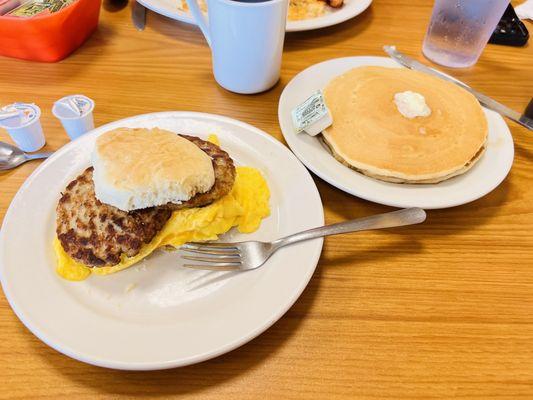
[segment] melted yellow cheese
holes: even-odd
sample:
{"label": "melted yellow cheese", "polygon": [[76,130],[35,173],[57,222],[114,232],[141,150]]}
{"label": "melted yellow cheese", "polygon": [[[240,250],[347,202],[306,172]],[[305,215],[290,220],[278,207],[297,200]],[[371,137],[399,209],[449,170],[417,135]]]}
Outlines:
{"label": "melted yellow cheese", "polygon": [[[70,258],[63,249],[58,239],[54,239],[54,248],[57,258],[57,273],[63,278],[74,281],[86,279],[90,274],[107,275],[127,268],[142,260],[158,248],[166,246],[180,247],[183,243],[212,240],[216,240],[218,236],[228,231],[233,227],[237,227],[241,233],[250,233],[258,229],[262,219],[270,215],[269,202],[270,193],[267,183],[259,171],[250,167],[237,167],[236,179],[232,190],[228,195],[205,207],[180,210],[174,212],[163,228],[154,238],[151,242],[143,246],[138,254],[132,257],[127,257],[123,255],[120,263],[112,266],[94,268],[90,268]],[[209,137],[209,140],[215,142],[216,138]]]}

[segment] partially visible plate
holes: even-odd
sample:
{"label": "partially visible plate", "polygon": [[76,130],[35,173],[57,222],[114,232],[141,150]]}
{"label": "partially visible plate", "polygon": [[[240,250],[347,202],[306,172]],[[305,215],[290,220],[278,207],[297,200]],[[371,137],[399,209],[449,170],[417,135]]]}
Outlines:
{"label": "partially visible plate", "polygon": [[64,186],[90,164],[90,155],[98,135],[118,127],[157,127],[206,138],[209,133],[217,133],[223,147],[239,165],[249,165],[262,170],[271,190],[271,216],[263,221],[259,231],[245,236],[231,230],[223,239],[232,241],[249,240],[270,240],[306,229],[322,225],[324,221],[322,204],[316,187],[309,173],[287,148],[267,134],[249,125],[232,119],[208,114],[184,112],[166,112],[136,116],[102,126],[66,145],[40,166],[26,181],[13,200],[5,217],[0,234],[0,278],[5,295],[18,317],[36,336],[55,349],[78,360],[104,367],[132,370],[147,370],[177,367],[202,361],[232,350],[265,331],[289,309],[305,288],[315,269],[322,249],[322,239],[309,241],[279,250],[262,268],[247,272],[215,272],[192,270],[181,267],[178,254],[158,251],[139,264],[121,272],[106,276],[92,276],[81,282],[66,281],[55,274],[55,258],[52,247],[55,230],[55,208]]}
{"label": "partially visible plate", "polygon": [[[288,32],[312,30],[339,24],[360,14],[368,8],[373,0],[345,0],[345,4],[340,9],[335,9],[320,17],[296,21],[287,21],[286,31]],[[196,24],[191,14],[187,11],[182,10],[178,8],[178,0],[136,0],[149,9],[157,13],[176,20],[191,24]]]}
{"label": "partially visible plate", "polygon": [[361,66],[380,66],[402,68],[397,62],[385,57],[348,57],[329,60],[312,66],[302,71],[291,80],[285,88],[280,98],[278,110],[279,121],[284,138],[296,156],[314,173],[334,186],[353,195],[373,202],[396,207],[418,207],[429,209],[453,207],[473,201],[489,193],[504,180],[511,168],[514,156],[514,149],[512,136],[503,118],[493,111],[483,108],[487,119],[489,128],[487,148],[481,159],[466,173],[437,184],[425,184],[417,185],[388,183],[368,177],[349,168],[337,161],[326,149],[317,137],[312,137],[304,133],[296,134],[292,125],[291,110],[301,103],[317,90],[324,88],[331,79],[353,68]]}

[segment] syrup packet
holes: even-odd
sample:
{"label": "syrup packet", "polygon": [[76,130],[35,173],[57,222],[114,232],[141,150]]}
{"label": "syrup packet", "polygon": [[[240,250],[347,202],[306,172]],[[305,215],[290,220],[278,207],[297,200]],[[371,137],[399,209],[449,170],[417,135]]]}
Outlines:
{"label": "syrup packet", "polygon": [[25,2],[18,7],[8,12],[6,15],[18,17],[29,18],[38,15],[48,14],[56,12],[60,10],[73,2],[75,0],[30,0]]}

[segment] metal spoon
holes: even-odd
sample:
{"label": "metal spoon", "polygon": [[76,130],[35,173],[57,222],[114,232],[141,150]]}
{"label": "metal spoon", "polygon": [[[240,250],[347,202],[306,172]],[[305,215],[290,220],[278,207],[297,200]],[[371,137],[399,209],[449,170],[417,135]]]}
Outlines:
{"label": "metal spoon", "polygon": [[15,168],[20,165],[26,162],[31,160],[47,158],[53,154],[52,152],[32,154],[25,153],[20,149],[14,146],[4,142],[0,142],[0,170],[7,170]]}

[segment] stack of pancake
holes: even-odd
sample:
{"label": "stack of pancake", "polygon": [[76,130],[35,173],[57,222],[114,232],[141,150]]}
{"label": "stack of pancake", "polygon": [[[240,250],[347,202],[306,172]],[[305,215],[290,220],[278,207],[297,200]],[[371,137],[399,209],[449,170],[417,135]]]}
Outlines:
{"label": "stack of pancake", "polygon": [[71,259],[88,267],[112,266],[120,263],[123,257],[133,257],[160,232],[175,210],[205,206],[219,200],[231,191],[235,181],[236,171],[231,157],[217,145],[191,136],[180,135],[159,129],[132,129],[122,128],[106,133],[98,138],[93,155],[93,167],[88,168],[67,186],[60,199],[57,208],[57,237],[63,249]]}
{"label": "stack of pancake", "polygon": [[[355,68],[333,79],[324,90],[325,101],[333,116],[333,124],[323,132],[323,139],[335,157],[344,164],[368,176],[388,182],[401,183],[436,183],[466,172],[479,160],[485,150],[488,132],[487,120],[477,100],[465,90],[449,82],[410,69],[378,67]],[[413,92],[422,95],[431,111],[429,115],[409,118],[402,114],[394,100],[397,93]]]}

